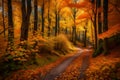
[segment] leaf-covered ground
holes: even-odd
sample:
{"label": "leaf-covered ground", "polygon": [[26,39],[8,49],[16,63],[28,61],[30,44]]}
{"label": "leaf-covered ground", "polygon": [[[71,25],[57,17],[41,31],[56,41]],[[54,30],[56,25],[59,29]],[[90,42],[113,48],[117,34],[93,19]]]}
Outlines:
{"label": "leaf-covered ground", "polygon": [[[85,77],[82,77],[86,80],[105,80],[120,79],[120,60],[119,51],[120,47],[118,47],[109,52],[112,54],[106,56],[102,55],[99,56],[95,58],[92,58],[92,52],[93,54],[92,50],[88,51],[87,52],[85,48],[84,51],[82,55],[81,55],[72,62],[68,68],[67,66],[67,69],[56,78],[54,79],[57,80],[80,80],[78,79],[80,75],[80,69],[82,65],[83,58],[86,56],[89,56],[89,66],[84,73],[85,75]],[[77,52],[73,52],[75,53],[69,54],[64,57],[59,58],[56,62],[52,63],[49,64],[43,67],[35,69],[23,70],[18,71],[14,73],[9,77],[8,76],[7,80],[30,80],[34,79],[39,80],[43,78],[43,76],[44,76],[52,69],[56,66],[60,64],[61,62],[65,60],[69,57],[74,55]]]}
{"label": "leaf-covered ground", "polygon": [[69,54],[65,56],[60,57],[58,60],[53,63],[51,63],[42,67],[40,67],[32,69],[29,68],[28,70],[20,70],[16,72],[13,73],[13,74],[6,78],[6,80],[30,80],[35,79],[39,80],[45,76],[51,69],[58,65],[65,60],[70,57],[76,54],[77,51],[73,51],[75,52]]}

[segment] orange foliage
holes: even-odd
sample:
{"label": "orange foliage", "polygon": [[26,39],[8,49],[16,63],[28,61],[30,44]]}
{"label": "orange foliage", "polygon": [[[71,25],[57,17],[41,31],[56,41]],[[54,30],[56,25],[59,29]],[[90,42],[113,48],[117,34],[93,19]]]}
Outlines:
{"label": "orange foliage", "polygon": [[68,3],[67,1],[68,6],[70,7],[83,8],[90,7],[91,4],[87,1],[83,1],[81,2],[74,4],[76,3]]}
{"label": "orange foliage", "polygon": [[80,1],[77,3],[73,3],[69,0],[64,0],[66,3],[68,7],[72,7],[81,8],[90,7],[91,5],[91,4],[88,0]]}
{"label": "orange foliage", "polygon": [[90,18],[92,17],[87,13],[86,12],[82,13],[81,15],[79,15],[77,19],[81,19]]}
{"label": "orange foliage", "polygon": [[107,31],[103,33],[98,35],[98,38],[102,39],[111,37],[112,36],[118,34],[116,33],[120,33],[120,24],[118,24],[112,27],[109,27],[111,28]]}

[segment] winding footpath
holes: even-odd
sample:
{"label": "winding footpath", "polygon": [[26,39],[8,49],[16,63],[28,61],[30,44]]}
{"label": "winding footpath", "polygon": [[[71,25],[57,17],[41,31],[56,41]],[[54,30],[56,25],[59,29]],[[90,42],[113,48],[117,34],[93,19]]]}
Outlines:
{"label": "winding footpath", "polygon": [[[65,70],[72,62],[74,60],[78,57],[84,52],[82,51],[86,51],[79,48],[78,53],[64,61],[59,65],[54,68],[47,74],[43,80],[54,80],[57,76],[61,76],[59,75],[65,71]],[[86,56],[83,58],[83,62],[81,67],[80,70],[81,73],[80,74],[79,79],[85,76],[82,75],[84,75],[83,72],[87,69],[88,65],[88,56]]]}

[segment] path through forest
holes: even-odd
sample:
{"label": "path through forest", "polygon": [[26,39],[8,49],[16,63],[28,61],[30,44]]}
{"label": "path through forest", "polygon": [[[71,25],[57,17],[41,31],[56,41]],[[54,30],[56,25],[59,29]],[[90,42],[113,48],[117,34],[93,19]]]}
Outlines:
{"label": "path through forest", "polygon": [[[53,80],[58,76],[65,71],[65,70],[72,62],[74,60],[82,54],[83,52],[87,50],[88,49],[83,50],[85,49],[80,49],[80,47],[78,53],[71,57],[66,60],[59,65],[54,68],[45,76],[44,80]],[[89,62],[88,57],[90,56],[86,55],[83,59],[82,65],[80,69],[80,73],[81,71],[80,76],[79,78],[83,77],[82,74],[83,76],[83,72],[87,69],[88,65],[88,60]]]}

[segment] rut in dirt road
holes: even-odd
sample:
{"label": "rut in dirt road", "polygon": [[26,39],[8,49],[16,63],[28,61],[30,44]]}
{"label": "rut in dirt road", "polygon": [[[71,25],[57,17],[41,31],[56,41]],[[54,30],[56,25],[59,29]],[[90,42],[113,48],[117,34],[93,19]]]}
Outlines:
{"label": "rut in dirt road", "polygon": [[80,70],[80,74],[78,78],[78,80],[82,80],[80,79],[85,80],[85,72],[87,68],[88,68],[90,63],[89,60],[89,55],[85,55],[83,58],[82,63]]}

